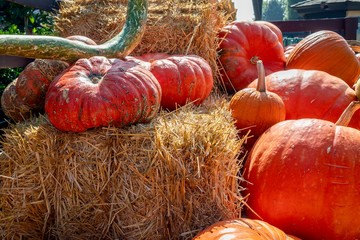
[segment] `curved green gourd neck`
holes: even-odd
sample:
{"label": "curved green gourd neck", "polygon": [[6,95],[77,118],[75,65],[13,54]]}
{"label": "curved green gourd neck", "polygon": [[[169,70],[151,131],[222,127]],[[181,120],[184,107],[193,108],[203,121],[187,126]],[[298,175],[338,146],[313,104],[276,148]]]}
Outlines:
{"label": "curved green gourd neck", "polygon": [[127,14],[125,23],[120,33],[105,43],[98,45],[90,45],[60,37],[52,36],[17,35],[0,35],[0,55],[7,55],[31,58],[51,59],[62,60],[68,62],[73,62],[81,58],[89,58],[93,56],[102,56],[110,58],[123,58],[130,54],[133,50],[140,42],[145,30],[145,25],[147,18],[148,0],[129,0],[127,8]]}

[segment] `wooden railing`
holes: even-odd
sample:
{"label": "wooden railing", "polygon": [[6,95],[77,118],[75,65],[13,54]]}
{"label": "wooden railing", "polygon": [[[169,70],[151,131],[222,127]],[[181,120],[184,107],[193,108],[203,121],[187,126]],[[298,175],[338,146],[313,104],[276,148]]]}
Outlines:
{"label": "wooden railing", "polygon": [[323,19],[312,19],[302,20],[280,21],[272,21],[272,23],[279,27],[282,31],[284,35],[291,35],[291,33],[303,33],[303,37],[311,33],[322,30],[329,30],[334,31],[338,33],[343,36],[347,40],[356,40],[357,31],[358,25],[358,17],[349,17],[347,18]]}

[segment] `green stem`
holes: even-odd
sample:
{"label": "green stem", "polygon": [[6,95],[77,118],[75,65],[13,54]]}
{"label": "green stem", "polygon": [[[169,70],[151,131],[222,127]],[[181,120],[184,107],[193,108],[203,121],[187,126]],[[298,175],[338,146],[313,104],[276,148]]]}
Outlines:
{"label": "green stem", "polygon": [[81,58],[88,58],[94,56],[104,56],[110,58],[123,58],[130,54],[140,42],[145,30],[145,25],[147,18],[148,0],[129,0],[127,8],[127,14],[125,23],[120,33],[105,43],[98,45],[90,45],[60,37],[52,36],[16,35],[0,35],[0,55],[10,55],[31,58],[52,59],[61,60],[69,62],[73,62]]}

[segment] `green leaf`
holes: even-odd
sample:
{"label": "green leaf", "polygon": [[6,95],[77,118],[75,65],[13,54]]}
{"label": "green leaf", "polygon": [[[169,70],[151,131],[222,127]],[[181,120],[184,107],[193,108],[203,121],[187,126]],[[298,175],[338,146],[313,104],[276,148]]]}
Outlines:
{"label": "green leaf", "polygon": [[28,16],[29,21],[33,24],[35,23],[35,19],[33,15],[29,15],[31,16]]}

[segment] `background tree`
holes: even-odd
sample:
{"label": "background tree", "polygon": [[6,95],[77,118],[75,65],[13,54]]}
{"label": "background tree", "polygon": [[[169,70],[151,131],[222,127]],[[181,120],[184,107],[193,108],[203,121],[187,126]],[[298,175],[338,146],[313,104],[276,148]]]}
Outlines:
{"label": "background tree", "polygon": [[305,0],[285,0],[286,4],[285,2],[285,20],[291,20],[302,19],[303,17],[296,12],[297,11],[290,7],[297,3],[304,1]]}
{"label": "background tree", "polygon": [[283,20],[286,6],[286,4],[284,0],[269,0],[263,2],[263,10],[262,19],[267,21],[276,20]]}

